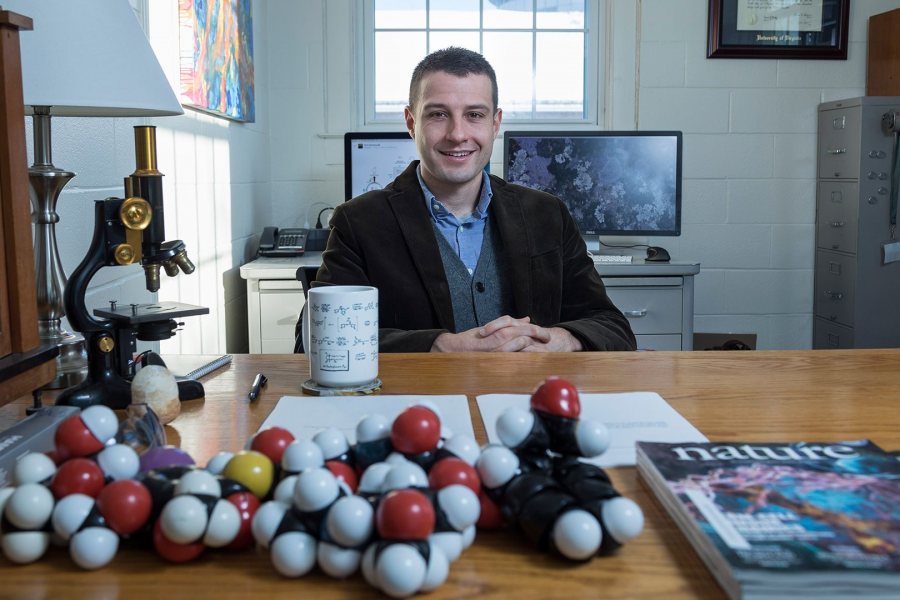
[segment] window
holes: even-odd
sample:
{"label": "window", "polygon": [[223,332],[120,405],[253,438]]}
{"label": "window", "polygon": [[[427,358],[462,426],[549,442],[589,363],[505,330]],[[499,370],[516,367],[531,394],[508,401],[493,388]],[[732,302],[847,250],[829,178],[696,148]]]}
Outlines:
{"label": "window", "polygon": [[364,22],[365,123],[398,122],[408,101],[409,79],[416,64],[428,53],[451,45],[465,47],[483,54],[496,70],[504,122],[536,122],[571,123],[596,122],[597,85],[599,68],[597,0],[367,0]]}

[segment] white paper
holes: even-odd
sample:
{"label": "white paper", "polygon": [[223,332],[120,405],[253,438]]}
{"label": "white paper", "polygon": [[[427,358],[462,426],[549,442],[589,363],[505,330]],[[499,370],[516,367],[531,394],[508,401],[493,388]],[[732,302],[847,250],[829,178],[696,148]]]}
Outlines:
{"label": "white paper", "polygon": [[759,31],[786,32],[783,36],[772,35],[770,41],[776,41],[780,36],[783,40],[799,41],[799,37],[795,32],[818,32],[822,30],[823,18],[823,0],[740,0],[737,4],[737,31]]}
{"label": "white paper", "polygon": [[[581,406],[581,417],[604,423],[610,431],[610,446],[604,454],[588,461],[604,468],[618,466],[633,466],[636,462],[635,441],[669,442],[707,442],[707,438],[675,410],[660,396],[653,392],[631,392],[604,394],[579,394]],[[509,407],[528,409],[530,396],[526,394],[487,394],[476,398],[490,443],[500,443],[495,426],[498,417]]]}
{"label": "white paper", "polygon": [[343,432],[352,446],[356,442],[355,433],[356,425],[364,416],[380,414],[392,420],[407,407],[414,404],[431,403],[439,410],[442,427],[442,437],[446,438],[455,433],[465,433],[475,438],[467,399],[465,395],[371,395],[361,396],[285,396],[280,399],[273,410],[262,424],[260,430],[276,425],[288,430],[298,439],[311,439],[322,430],[333,427]]}

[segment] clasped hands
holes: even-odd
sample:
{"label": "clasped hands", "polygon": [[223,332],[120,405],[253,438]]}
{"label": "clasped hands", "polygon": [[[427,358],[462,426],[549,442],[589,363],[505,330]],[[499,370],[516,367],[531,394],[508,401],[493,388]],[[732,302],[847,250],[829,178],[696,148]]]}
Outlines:
{"label": "clasped hands", "polygon": [[482,326],[458,333],[443,333],[436,338],[431,349],[432,352],[557,352],[578,351],[582,349],[581,342],[565,329],[558,327],[545,328],[531,323],[530,317],[516,318],[504,315]]}

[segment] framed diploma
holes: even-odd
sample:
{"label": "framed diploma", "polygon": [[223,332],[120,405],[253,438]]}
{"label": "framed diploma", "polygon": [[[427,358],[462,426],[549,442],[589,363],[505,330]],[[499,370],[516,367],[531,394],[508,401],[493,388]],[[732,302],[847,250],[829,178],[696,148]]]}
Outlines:
{"label": "framed diploma", "polygon": [[708,31],[708,58],[753,58],[846,60],[849,16],[849,0],[709,0]]}

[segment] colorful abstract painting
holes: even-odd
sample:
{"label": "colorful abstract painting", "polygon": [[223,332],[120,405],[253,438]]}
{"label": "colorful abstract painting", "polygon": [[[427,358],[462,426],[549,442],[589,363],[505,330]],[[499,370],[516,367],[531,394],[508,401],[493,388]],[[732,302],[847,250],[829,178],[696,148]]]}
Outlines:
{"label": "colorful abstract painting", "polygon": [[180,54],[180,100],[184,104],[243,122],[253,122],[255,118],[252,19],[252,0],[179,0]]}

